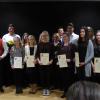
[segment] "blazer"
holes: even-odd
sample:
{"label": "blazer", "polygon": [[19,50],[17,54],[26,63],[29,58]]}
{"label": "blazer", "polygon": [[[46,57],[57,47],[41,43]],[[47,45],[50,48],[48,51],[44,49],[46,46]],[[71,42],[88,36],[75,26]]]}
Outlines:
{"label": "blazer", "polygon": [[92,70],[92,67],[91,67],[93,56],[94,58],[94,49],[93,44],[91,40],[90,39],[88,43],[87,50],[85,60],[85,75],[86,77],[90,77],[92,73],[91,74]]}
{"label": "blazer", "polygon": [[[25,48],[25,57],[24,61],[26,62],[26,57],[29,56],[30,56],[30,49],[29,45],[26,45]],[[34,46],[34,50],[33,53],[34,51],[33,56],[35,57],[37,49],[37,45]]]}

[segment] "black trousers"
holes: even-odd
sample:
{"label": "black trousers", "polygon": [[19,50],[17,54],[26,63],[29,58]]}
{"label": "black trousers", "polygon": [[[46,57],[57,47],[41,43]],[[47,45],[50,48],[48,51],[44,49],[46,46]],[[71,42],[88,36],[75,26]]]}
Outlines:
{"label": "black trousers", "polygon": [[76,81],[85,80],[85,66],[83,66],[78,68],[77,68]]}
{"label": "black trousers", "polygon": [[3,60],[0,60],[0,88],[3,86],[4,82],[4,72],[5,74],[3,67],[4,67],[3,64]]}
{"label": "black trousers", "polygon": [[78,68],[77,68],[76,81],[84,80],[87,81],[93,81],[93,68],[91,71],[91,76],[90,77],[86,77],[85,74],[85,66],[83,66]]}
{"label": "black trousers", "polygon": [[7,56],[3,59],[3,68],[5,73],[4,76],[4,82],[5,86],[9,86],[13,84],[14,84],[13,76],[13,72],[10,64],[10,54],[8,52]]}
{"label": "black trousers", "polygon": [[14,82],[16,87],[16,89],[22,88],[23,86],[23,69],[13,69]]}
{"label": "black trousers", "polygon": [[67,91],[67,90],[71,84],[75,81],[74,74],[74,72],[73,67],[69,67],[67,68],[60,68],[59,71],[59,77],[60,81],[59,79],[60,84],[59,82],[60,86],[60,90],[61,89],[65,91]]}
{"label": "black trousers", "polygon": [[49,90],[51,82],[50,80],[51,78],[51,66],[43,65],[42,64],[39,68],[39,74],[40,72],[39,76],[40,74],[40,78],[41,86],[44,88],[48,88]]}
{"label": "black trousers", "polygon": [[59,70],[59,66],[58,66],[55,64],[53,64],[52,67],[51,78],[51,82],[52,84],[51,85],[55,88],[59,88],[59,76],[58,78],[59,72],[58,74]]}
{"label": "black trousers", "polygon": [[28,83],[31,84],[35,84],[33,83],[37,84],[37,73],[38,75],[37,71],[37,67],[29,67],[31,68],[26,68],[26,74],[28,78]]}
{"label": "black trousers", "polygon": [[93,82],[99,83],[100,85],[100,73],[94,73],[93,77],[91,78],[93,78]]}

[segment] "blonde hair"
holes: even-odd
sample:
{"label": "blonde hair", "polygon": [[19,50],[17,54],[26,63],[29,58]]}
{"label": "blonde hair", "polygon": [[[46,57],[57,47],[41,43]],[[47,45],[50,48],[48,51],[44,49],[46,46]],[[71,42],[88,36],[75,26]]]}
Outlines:
{"label": "blonde hair", "polygon": [[[30,37],[31,38],[34,40],[33,44],[36,45],[36,40],[34,35],[29,35],[28,37],[28,41]],[[30,46],[29,40],[28,43]]]}
{"label": "blonde hair", "polygon": [[47,36],[47,41],[48,43],[50,39],[48,31],[42,31],[42,32],[39,37],[39,42],[42,42],[42,38],[44,34],[45,35]]}
{"label": "blonde hair", "polygon": [[[18,37],[14,37],[13,39],[14,43],[16,41],[19,41],[20,46],[22,46],[21,39]],[[15,45],[16,44],[14,44],[14,45]]]}
{"label": "blonde hair", "polygon": [[59,33],[54,33],[52,37],[52,41],[54,37],[55,35],[60,41],[60,37]]}

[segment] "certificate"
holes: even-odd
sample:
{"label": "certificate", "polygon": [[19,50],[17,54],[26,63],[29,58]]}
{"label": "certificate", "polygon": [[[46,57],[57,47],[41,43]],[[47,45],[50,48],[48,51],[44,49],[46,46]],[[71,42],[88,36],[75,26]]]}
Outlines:
{"label": "certificate", "polygon": [[77,52],[75,52],[75,66],[78,67],[79,67],[79,53]]}
{"label": "certificate", "polygon": [[68,67],[68,65],[66,59],[66,55],[64,54],[62,55],[58,55],[58,63],[60,68],[67,67]]}
{"label": "certificate", "polygon": [[28,59],[26,61],[27,67],[35,67],[35,65],[33,61],[34,61],[34,56],[32,55],[33,56],[29,56],[25,57]]}
{"label": "certificate", "polygon": [[95,71],[93,72],[97,73],[100,73],[100,58],[99,57],[95,57],[94,59]]}
{"label": "certificate", "polygon": [[14,57],[14,68],[18,68],[22,69],[23,68],[22,63],[22,57]]}
{"label": "certificate", "polygon": [[49,53],[40,53],[40,60],[43,65],[48,65],[49,63]]}

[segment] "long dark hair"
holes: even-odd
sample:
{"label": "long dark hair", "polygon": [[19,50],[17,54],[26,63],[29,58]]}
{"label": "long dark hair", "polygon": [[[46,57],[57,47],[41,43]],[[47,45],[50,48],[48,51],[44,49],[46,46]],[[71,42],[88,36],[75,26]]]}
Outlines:
{"label": "long dark hair", "polygon": [[71,85],[73,86],[70,86],[66,94],[66,100],[100,100],[100,85],[96,83],[87,81],[79,81],[73,84]]}
{"label": "long dark hair", "polygon": [[100,33],[100,29],[99,31],[98,29],[95,35],[95,38],[94,45],[97,45],[98,43],[96,37],[97,33]]}
{"label": "long dark hair", "polygon": [[[89,39],[88,32],[88,31],[87,27],[83,26],[80,28],[80,30],[83,29],[85,30],[85,34],[84,41],[84,46],[87,47]],[[79,45],[82,41],[83,43],[81,36],[80,38],[80,33],[79,35],[78,43]]]}

